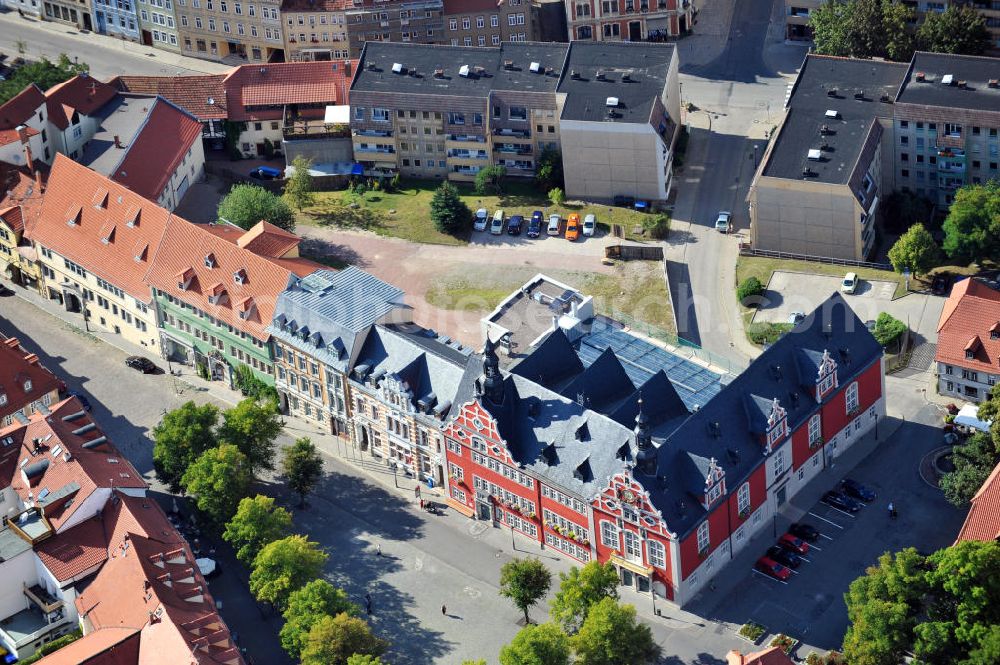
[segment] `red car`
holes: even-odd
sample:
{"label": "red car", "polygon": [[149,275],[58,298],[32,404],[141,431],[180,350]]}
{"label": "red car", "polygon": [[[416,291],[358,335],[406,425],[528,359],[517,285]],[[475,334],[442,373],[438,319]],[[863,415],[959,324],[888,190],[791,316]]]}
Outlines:
{"label": "red car", "polygon": [[810,545],[800,538],[795,536],[790,533],[785,533],[778,541],[778,545],[801,555],[808,553]]}
{"label": "red car", "polygon": [[780,581],[787,581],[791,575],[791,571],[786,567],[778,563],[766,556],[759,558],[755,565],[755,569],[764,574]]}

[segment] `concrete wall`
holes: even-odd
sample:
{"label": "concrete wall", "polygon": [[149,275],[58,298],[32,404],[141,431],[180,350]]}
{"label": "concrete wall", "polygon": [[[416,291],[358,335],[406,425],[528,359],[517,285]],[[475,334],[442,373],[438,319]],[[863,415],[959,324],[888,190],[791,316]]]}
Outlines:
{"label": "concrete wall", "polygon": [[340,138],[304,139],[298,139],[291,141],[283,141],[283,148],[287,165],[290,165],[296,157],[301,156],[311,159],[314,164],[331,163],[345,163],[354,161],[352,140],[349,136]]}
{"label": "concrete wall", "polygon": [[30,586],[38,582],[34,562],[35,556],[30,547],[20,554],[0,564],[0,619],[5,619],[18,612],[28,607],[28,600],[23,593],[23,584]]}
{"label": "concrete wall", "polygon": [[638,199],[659,201],[667,197],[665,177],[667,147],[650,126],[636,124],[575,121],[560,121],[560,129],[567,198],[594,201],[610,201],[616,195],[632,196]]}

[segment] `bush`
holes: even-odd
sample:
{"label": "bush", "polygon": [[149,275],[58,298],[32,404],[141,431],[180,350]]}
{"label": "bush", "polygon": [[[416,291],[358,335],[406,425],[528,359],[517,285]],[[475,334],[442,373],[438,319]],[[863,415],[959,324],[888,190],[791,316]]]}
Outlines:
{"label": "bush", "polygon": [[771,641],[769,646],[780,648],[786,655],[790,655],[795,645],[796,641],[792,638],[782,633],[780,633]]}
{"label": "bush", "polygon": [[22,665],[26,665],[37,662],[47,655],[52,653],[79,639],[82,635],[80,628],[40,647],[33,655],[18,661]]}
{"label": "bush", "polygon": [[792,324],[786,323],[754,322],[747,327],[747,335],[751,342],[760,345],[769,344],[773,343],[784,334],[792,329]]}
{"label": "bush", "polygon": [[738,634],[751,642],[756,643],[763,635],[766,629],[761,625],[752,621],[746,623],[739,629]]}
{"label": "bush", "polygon": [[561,206],[565,201],[565,194],[562,188],[556,187],[548,191],[548,197],[552,204],[557,206]]}
{"label": "bush", "polygon": [[742,304],[746,305],[748,300],[755,297],[764,295],[765,290],[764,286],[757,277],[752,276],[747,278],[738,286],[737,293],[737,298]]}
{"label": "bush", "polygon": [[816,652],[810,652],[806,659],[806,665],[846,665],[846,661],[841,653],[837,651],[830,651],[825,655],[821,655]]}
{"label": "bush", "polygon": [[647,218],[643,222],[643,227],[652,239],[665,240],[669,234],[671,218],[667,213],[661,213]]}
{"label": "bush", "polygon": [[906,324],[885,312],[881,312],[877,318],[874,332],[874,336],[876,340],[881,346],[885,347],[896,341],[907,329]]}

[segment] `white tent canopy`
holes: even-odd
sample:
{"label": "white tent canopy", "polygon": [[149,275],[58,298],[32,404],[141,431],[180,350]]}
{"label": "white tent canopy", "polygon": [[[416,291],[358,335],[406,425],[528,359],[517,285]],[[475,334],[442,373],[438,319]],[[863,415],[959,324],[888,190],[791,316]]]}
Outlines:
{"label": "white tent canopy", "polygon": [[347,105],[330,105],[325,107],[324,124],[333,124],[346,125],[350,124],[350,107]]}
{"label": "white tent canopy", "polygon": [[982,421],[978,419],[978,407],[974,405],[969,404],[962,407],[956,416],[954,422],[955,424],[979,430],[985,432],[990,432],[991,421]]}

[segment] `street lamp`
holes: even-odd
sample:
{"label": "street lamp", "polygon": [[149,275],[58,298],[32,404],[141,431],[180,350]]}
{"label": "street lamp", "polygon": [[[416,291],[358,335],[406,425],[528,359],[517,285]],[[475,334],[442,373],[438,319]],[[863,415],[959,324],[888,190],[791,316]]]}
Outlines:
{"label": "street lamp", "polygon": [[395,461],[394,461],[392,465],[393,472],[394,486],[398,489],[399,487],[397,477],[397,465]]}

